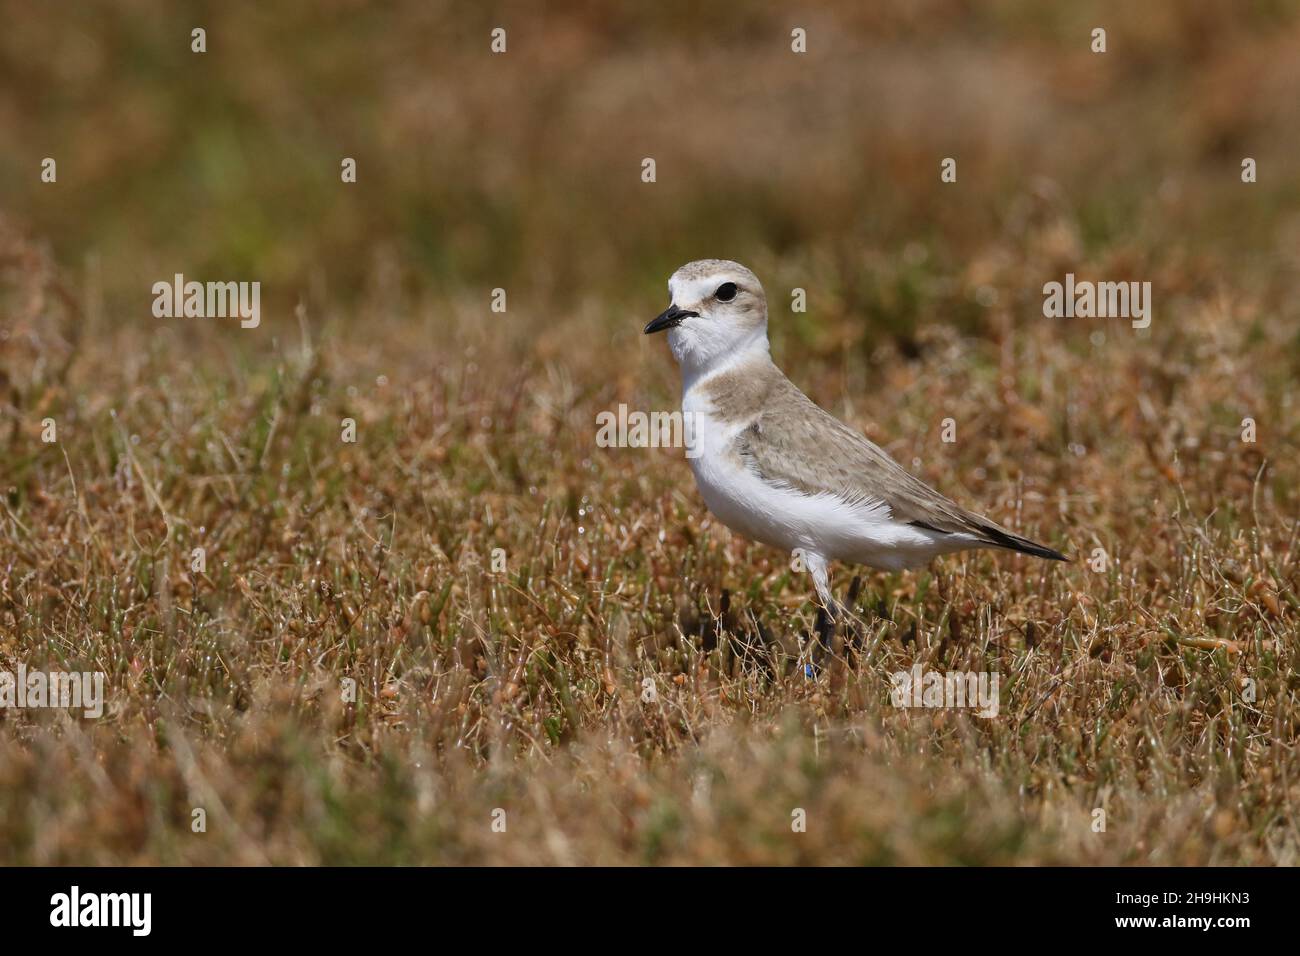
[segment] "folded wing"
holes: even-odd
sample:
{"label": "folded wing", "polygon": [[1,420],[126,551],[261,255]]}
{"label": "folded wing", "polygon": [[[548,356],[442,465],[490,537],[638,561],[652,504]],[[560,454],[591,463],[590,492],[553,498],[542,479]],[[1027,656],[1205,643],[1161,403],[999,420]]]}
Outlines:
{"label": "folded wing", "polygon": [[762,480],[810,494],[831,494],[850,502],[882,502],[889,508],[894,520],[941,534],[969,536],[980,544],[1022,552],[1054,560],[1067,560],[1062,554],[1001,528],[996,523],[966,510],[929,487],[902,468],[886,452],[821,409],[786,380],[778,395],[772,395],[749,425],[735,440],[735,452]]}

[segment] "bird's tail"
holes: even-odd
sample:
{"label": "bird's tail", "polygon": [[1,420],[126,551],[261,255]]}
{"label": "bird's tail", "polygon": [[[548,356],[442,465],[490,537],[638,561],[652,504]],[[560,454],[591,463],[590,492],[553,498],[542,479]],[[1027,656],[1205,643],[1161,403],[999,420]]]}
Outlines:
{"label": "bird's tail", "polygon": [[1027,554],[1046,559],[1060,561],[1069,561],[1070,559],[1060,552],[990,524],[981,526],[981,531],[986,535],[989,544],[996,547]]}

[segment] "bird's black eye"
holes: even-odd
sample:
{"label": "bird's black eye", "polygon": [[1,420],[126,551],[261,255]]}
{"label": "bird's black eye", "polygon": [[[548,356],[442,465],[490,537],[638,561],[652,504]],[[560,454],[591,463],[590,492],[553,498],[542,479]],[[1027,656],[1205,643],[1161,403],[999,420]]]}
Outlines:
{"label": "bird's black eye", "polygon": [[720,301],[724,302],[728,302],[734,299],[738,290],[736,284],[731,282],[726,282],[719,286],[715,293],[715,298]]}

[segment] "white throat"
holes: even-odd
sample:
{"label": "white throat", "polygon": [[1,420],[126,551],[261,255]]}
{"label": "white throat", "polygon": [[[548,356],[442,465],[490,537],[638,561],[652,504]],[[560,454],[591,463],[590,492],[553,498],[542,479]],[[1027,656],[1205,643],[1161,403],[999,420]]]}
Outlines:
{"label": "white throat", "polygon": [[751,332],[735,346],[724,351],[707,351],[691,347],[679,337],[674,337],[675,330],[669,331],[669,342],[670,348],[682,371],[684,395],[702,381],[741,365],[758,360],[770,361],[770,347],[765,328],[761,327]]}

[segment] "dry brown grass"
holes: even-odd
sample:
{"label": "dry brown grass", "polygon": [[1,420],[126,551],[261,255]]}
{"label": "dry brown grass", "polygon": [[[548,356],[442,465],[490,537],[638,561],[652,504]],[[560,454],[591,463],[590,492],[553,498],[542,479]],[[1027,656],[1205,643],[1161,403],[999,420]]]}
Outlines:
{"label": "dry brown grass", "polygon": [[[403,348],[405,325],[371,326],[364,343],[327,329],[263,355],[219,359],[220,330],[191,344],[94,329],[99,347],[65,369],[68,342],[19,320],[4,344],[15,419],[9,435],[1,653],[5,662],[105,671],[111,709],[98,723],[13,711],[2,719],[3,845],[17,862],[1274,862],[1294,859],[1297,784],[1295,464],[1281,416],[1294,357],[1281,347],[1289,331],[1250,315],[1232,332],[1210,303],[1136,347],[1131,329],[1110,326],[1104,346],[1070,346],[1044,321],[988,342],[939,333],[913,362],[881,353],[870,390],[854,374],[803,373],[817,399],[860,396],[850,418],[947,490],[1080,557],[1105,548],[1109,572],[981,553],[944,560],[931,573],[869,576],[860,603],[865,626],[812,681],[790,659],[813,626],[809,584],[776,553],[741,541],[707,519],[675,453],[594,447],[594,413],[628,398],[634,381],[672,389],[669,360],[631,327],[616,339],[633,359],[621,378],[595,352],[568,352],[563,364],[537,360],[548,339],[590,340],[599,317],[577,313],[523,346],[468,328],[432,362]],[[887,676],[920,660],[927,668],[999,672],[1003,683],[999,718],[890,707]],[[1263,424],[1260,444],[1241,443],[1238,420],[1249,411]],[[59,420],[59,444],[41,445],[37,425],[48,411]],[[955,446],[937,441],[938,417],[961,423]],[[190,548],[208,549],[208,573],[188,573]],[[359,682],[357,705],[340,703],[341,678]],[[189,832],[194,806],[209,810],[208,833]],[[359,442],[340,442],[343,417],[358,420]],[[808,833],[791,833],[793,808],[807,810]],[[489,829],[495,807],[507,809],[507,835]],[[509,571],[491,574],[488,555],[500,546]],[[1106,833],[1091,832],[1093,808],[1108,810]],[[1253,705],[1239,694],[1246,676],[1258,684]],[[644,679],[654,680],[659,701],[641,702]],[[714,620],[724,588],[730,613]]]}

